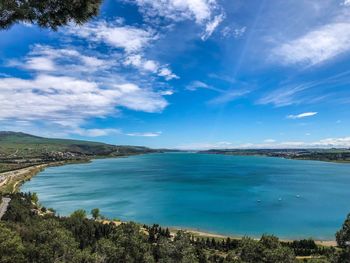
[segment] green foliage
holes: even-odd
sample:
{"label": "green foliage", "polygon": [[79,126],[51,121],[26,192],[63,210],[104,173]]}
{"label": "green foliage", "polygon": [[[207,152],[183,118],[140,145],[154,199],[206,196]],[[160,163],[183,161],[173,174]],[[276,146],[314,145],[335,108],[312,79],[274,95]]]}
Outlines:
{"label": "green foliage", "polygon": [[56,31],[58,27],[66,25],[70,22],[74,22],[78,24],[82,24],[98,14],[102,0],[15,0],[2,0],[0,6],[0,28],[5,29],[10,27],[14,24],[19,22],[34,23],[42,27],[50,28]]}
{"label": "green foliage", "polygon": [[192,263],[199,262],[196,256],[196,252],[194,247],[191,243],[190,235],[182,231],[178,231],[176,235],[173,242],[167,238],[163,237],[158,241],[157,246],[155,252],[155,258],[158,259],[158,262],[165,263],[171,262],[175,263],[179,262],[184,263]]}
{"label": "green foliage", "polygon": [[[36,214],[39,208],[32,202],[33,194],[27,194],[12,194],[9,208],[3,218],[5,222],[0,224],[0,263],[10,262],[46,263],[56,262],[83,263],[217,263],[292,263],[296,262],[294,251],[310,255],[311,259],[306,259],[300,262],[319,263],[350,263],[350,247],[336,249],[317,246],[313,240],[303,240],[291,242],[281,242],[274,236],[263,235],[259,241],[249,238],[238,239],[198,238],[180,230],[175,236],[170,235],[170,231],[157,225],[149,226],[143,226],[133,223],[123,223],[118,226],[111,224],[103,224],[98,221],[85,218],[86,214],[85,210],[78,210],[70,217],[61,217],[48,213],[43,216]],[[341,231],[347,230],[344,226]]]}
{"label": "green foliage", "polygon": [[96,220],[101,217],[100,212],[101,211],[97,208],[95,208],[91,210],[91,215],[94,220]]}
{"label": "green foliage", "polygon": [[70,215],[71,218],[75,218],[76,219],[81,220],[85,219],[87,215],[86,211],[82,209],[79,209],[75,211]]}
{"label": "green foliage", "polygon": [[24,252],[25,250],[20,237],[16,232],[9,229],[9,228],[5,226],[5,224],[0,222],[0,263],[14,263],[12,262],[20,263],[25,262]]}
{"label": "green foliage", "polygon": [[31,197],[31,201],[35,204],[38,204],[39,199],[38,198],[37,194],[36,193],[32,193]]}
{"label": "green foliage", "polygon": [[105,239],[100,240],[97,244],[97,254],[102,256],[106,254],[109,259],[108,263],[109,262],[142,263],[150,263],[154,261],[151,251],[151,245],[147,241],[147,236],[141,232],[140,227],[134,223],[130,223],[126,224],[122,224],[116,228],[114,233],[110,236],[109,240]]}
{"label": "green foliage", "polygon": [[336,239],[339,246],[343,248],[348,247],[350,247],[350,215],[349,213],[343,224],[341,230],[339,230],[336,234]]}
{"label": "green foliage", "polygon": [[295,263],[295,256],[293,252],[290,248],[283,247],[279,241],[277,237],[271,236],[263,235],[261,239],[258,242],[249,238],[243,238],[237,250],[238,255],[243,262],[248,263]]}

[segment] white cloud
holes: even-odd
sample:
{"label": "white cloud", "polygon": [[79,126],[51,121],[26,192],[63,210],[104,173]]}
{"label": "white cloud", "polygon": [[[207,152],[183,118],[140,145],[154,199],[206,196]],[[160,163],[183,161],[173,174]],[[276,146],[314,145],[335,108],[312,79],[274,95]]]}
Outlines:
{"label": "white cloud", "polygon": [[56,67],[55,66],[52,60],[46,57],[30,57],[26,62],[25,68],[33,70],[48,71],[54,71]]}
{"label": "white cloud", "polygon": [[185,150],[202,150],[217,149],[221,149],[230,148],[234,145],[230,142],[222,141],[221,142],[207,143],[204,142],[200,143],[193,143],[183,144],[176,147],[176,149]]}
{"label": "white cloud", "polygon": [[90,129],[76,128],[78,129],[74,129],[68,133],[75,134],[77,134],[82,136],[91,137],[98,137],[105,136],[113,134],[121,134],[121,130],[117,129],[101,129],[93,128],[95,129]]}
{"label": "white cloud", "polygon": [[225,37],[229,37],[233,36],[235,38],[241,38],[245,33],[247,28],[246,26],[240,27],[231,27],[227,26],[222,29],[221,34]]}
{"label": "white cloud", "polygon": [[224,18],[224,14],[221,7],[216,0],[164,0],[160,1],[148,0],[134,0],[134,2],[139,6],[141,11],[146,17],[151,18],[160,16],[173,21],[194,20],[197,24],[201,25],[205,25],[205,31],[201,38],[204,40],[211,36],[214,31],[223,20]]}
{"label": "white cloud", "polygon": [[35,45],[32,50],[24,59],[23,61],[14,60],[10,61],[9,66],[20,67],[29,70],[39,72],[43,72],[53,74],[60,74],[58,75],[67,74],[71,75],[79,72],[92,72],[104,70],[116,65],[117,63],[111,59],[100,58],[95,56],[90,56],[84,55],[74,49],[70,48],[54,48],[50,46],[40,45]]}
{"label": "white cloud", "polygon": [[350,0],[343,0],[345,1],[341,4],[345,6],[350,6]]}
{"label": "white cloud", "polygon": [[216,105],[220,105],[225,104],[232,101],[244,96],[250,93],[252,91],[249,89],[231,89],[221,93],[220,95],[209,101],[208,102],[209,104]]}
{"label": "white cloud", "polygon": [[226,142],[210,143],[194,143],[184,144],[177,147],[177,149],[190,150],[197,150],[220,149],[286,149],[317,148],[346,148],[350,147],[350,137],[341,137],[339,138],[329,138],[323,139],[316,141],[307,142],[301,141],[290,141],[278,142],[274,140],[264,141],[264,143],[254,143],[234,144]]}
{"label": "white cloud", "polygon": [[152,30],[139,28],[130,26],[122,25],[118,21],[113,23],[100,20],[101,21],[92,22],[79,26],[76,25],[72,26],[68,29],[68,33],[90,41],[103,43],[112,47],[116,48],[120,48],[124,50],[129,53],[138,52],[143,49],[149,46],[152,41],[157,39],[156,34]]}
{"label": "white cloud", "polygon": [[218,92],[222,92],[225,91],[218,88],[216,88],[201,81],[193,81],[185,87],[187,91],[188,90],[191,91],[195,91],[199,89],[206,89],[213,90]]}
{"label": "white cloud", "polygon": [[266,104],[272,104],[278,107],[286,106],[299,103],[301,102],[301,99],[300,99],[296,96],[303,91],[308,89],[311,86],[302,84],[300,85],[283,87],[272,91],[271,93],[266,95],[258,100],[257,103],[265,105]]}
{"label": "white cloud", "polygon": [[163,66],[163,67],[159,69],[158,76],[164,77],[167,80],[175,79],[179,79],[179,77],[170,70],[167,66]]}
{"label": "white cloud", "polygon": [[264,143],[274,143],[277,141],[274,139],[266,139],[265,138]]}
{"label": "white cloud", "polygon": [[207,39],[212,35],[215,30],[224,19],[224,15],[222,14],[219,15],[214,17],[214,19],[206,24],[205,32],[204,33],[201,37],[201,38],[203,41]]}
{"label": "white cloud", "polygon": [[160,1],[148,0],[135,0],[136,3],[147,16],[160,16],[165,17],[172,20],[179,21],[187,19],[194,19],[198,23],[202,23],[205,21],[210,20],[213,11],[219,8],[216,0],[164,0]]}
{"label": "white cloud", "polygon": [[164,96],[169,96],[174,94],[174,91],[172,90],[163,90],[165,91],[161,91],[160,94]]}
{"label": "white cloud", "polygon": [[263,148],[267,149],[268,148],[272,149],[293,148],[345,148],[350,147],[350,137],[341,137],[339,138],[328,138],[310,142],[296,141],[291,141],[267,143],[259,144],[253,144],[253,143],[235,146],[235,148]]}
{"label": "white cloud", "polygon": [[151,72],[157,75],[166,79],[167,80],[176,79],[180,78],[175,74],[174,74],[170,68],[166,65],[160,65],[157,61],[144,59],[140,54],[133,54],[128,56],[127,56],[124,62],[124,65],[128,66],[132,66],[140,70],[140,71],[144,71]]}
{"label": "white cloud", "polygon": [[344,22],[337,22],[335,23],[331,23],[318,28],[296,39],[282,44],[274,49],[273,52],[274,56],[283,63],[288,64],[299,64],[314,65],[332,59],[338,55],[350,51],[350,23]]}
{"label": "white cloud", "polygon": [[304,113],[303,113],[295,115],[288,115],[287,118],[290,119],[300,119],[302,118],[314,116],[318,114],[317,112],[306,112]]}
{"label": "white cloud", "polygon": [[126,135],[134,137],[157,137],[161,135],[163,133],[161,132],[147,132],[139,133],[141,132],[136,132],[134,133],[127,133]]}
{"label": "white cloud", "polygon": [[143,66],[145,70],[147,70],[153,72],[157,71],[158,67],[158,63],[153,60],[147,60],[144,64]]}
{"label": "white cloud", "polygon": [[104,86],[96,82],[81,80],[72,77],[43,75],[39,75],[33,79],[5,78],[0,78],[0,99],[2,102],[0,105],[0,118],[5,119],[40,120],[45,120],[57,122],[80,123],[88,118],[95,117],[103,117],[117,113],[116,107],[125,107],[132,110],[151,112],[159,112],[167,106],[167,103],[161,95],[148,89],[143,89],[132,83],[116,84],[109,86]]}

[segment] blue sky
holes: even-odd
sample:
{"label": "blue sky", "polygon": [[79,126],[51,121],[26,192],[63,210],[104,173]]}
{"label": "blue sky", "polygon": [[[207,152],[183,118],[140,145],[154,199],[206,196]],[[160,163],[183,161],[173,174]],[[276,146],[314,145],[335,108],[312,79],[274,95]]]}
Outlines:
{"label": "blue sky", "polygon": [[350,0],[344,0],[274,0],[270,1],[256,0],[161,0],[108,0],[103,3],[100,15],[83,26],[69,25],[55,32],[32,25],[19,24],[6,31],[0,31],[0,129],[21,131],[44,136],[74,138],[101,141],[109,143],[190,149],[225,148],[350,147]]}

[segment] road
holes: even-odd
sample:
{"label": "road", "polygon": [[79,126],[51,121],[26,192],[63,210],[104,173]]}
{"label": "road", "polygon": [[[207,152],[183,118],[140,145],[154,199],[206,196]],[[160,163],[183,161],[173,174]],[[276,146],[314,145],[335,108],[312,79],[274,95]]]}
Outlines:
{"label": "road", "polygon": [[11,199],[9,198],[3,197],[2,199],[2,203],[0,205],[0,221],[1,219],[6,212],[7,210],[8,205]]}

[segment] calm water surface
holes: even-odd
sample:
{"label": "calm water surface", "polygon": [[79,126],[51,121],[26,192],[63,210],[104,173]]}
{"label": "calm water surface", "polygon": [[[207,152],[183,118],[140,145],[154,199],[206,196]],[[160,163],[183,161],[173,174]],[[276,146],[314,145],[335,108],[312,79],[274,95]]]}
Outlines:
{"label": "calm water surface", "polygon": [[124,220],[131,220],[148,224],[157,223],[166,226],[184,227],[224,234],[258,236],[264,233],[271,233],[284,238],[301,238],[334,239],[334,234],[341,225],[350,209],[350,165],[310,161],[286,160],[288,159],[248,156],[232,156],[186,153],[167,153],[135,156],[124,158],[95,160],[91,163],[70,165],[48,168],[23,186],[22,191],[38,192],[41,203],[47,207],[52,207],[61,215],[67,215],[80,207],[89,211],[93,208],[99,207],[103,215]]}

